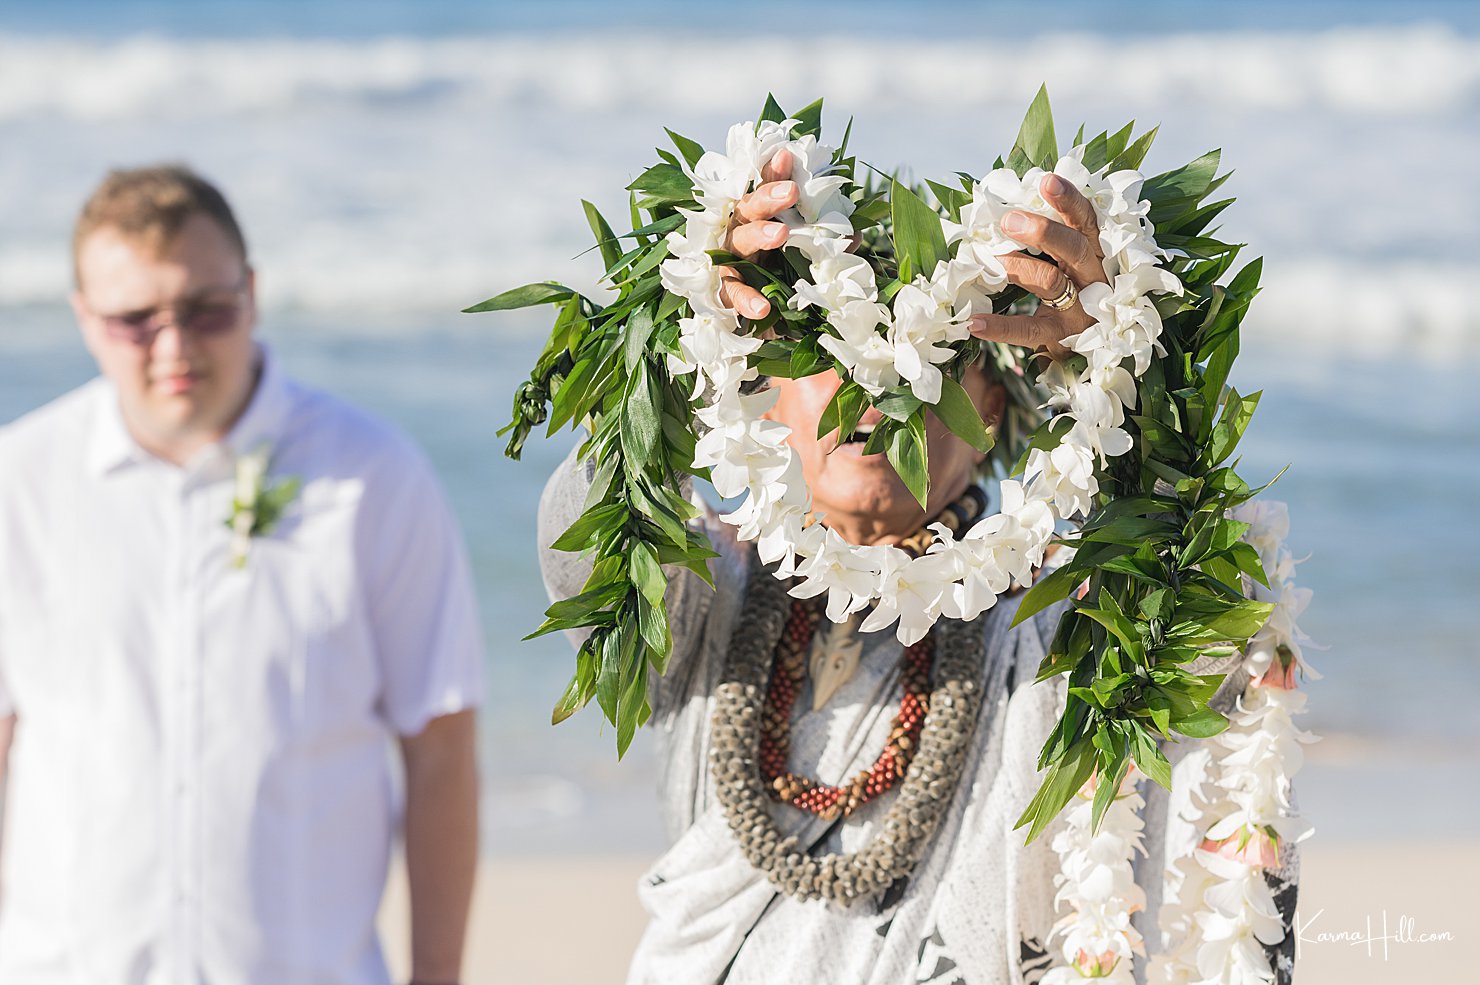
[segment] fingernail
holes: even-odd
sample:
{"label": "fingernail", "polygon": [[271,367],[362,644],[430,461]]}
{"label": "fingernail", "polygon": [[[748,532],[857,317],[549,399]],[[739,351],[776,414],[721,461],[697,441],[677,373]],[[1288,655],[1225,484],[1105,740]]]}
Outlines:
{"label": "fingernail", "polygon": [[1028,221],[1026,216],[1020,212],[1013,211],[1004,216],[1001,224],[1003,229],[1010,233],[1018,233],[1025,232],[1028,227]]}
{"label": "fingernail", "polygon": [[1056,196],[1066,194],[1071,188],[1064,179],[1055,174],[1049,174],[1044,182],[1047,191],[1051,194]]}
{"label": "fingernail", "polygon": [[767,240],[772,247],[781,245],[787,237],[788,230],[785,226],[779,225],[772,226],[768,231]]}
{"label": "fingernail", "polygon": [[791,182],[777,182],[768,190],[768,198],[772,201],[779,202],[785,200],[791,192],[790,188]]}
{"label": "fingernail", "polygon": [[756,299],[752,298],[747,305],[747,309],[750,315],[757,318],[761,317],[764,313],[766,309],[766,302],[762,299]]}

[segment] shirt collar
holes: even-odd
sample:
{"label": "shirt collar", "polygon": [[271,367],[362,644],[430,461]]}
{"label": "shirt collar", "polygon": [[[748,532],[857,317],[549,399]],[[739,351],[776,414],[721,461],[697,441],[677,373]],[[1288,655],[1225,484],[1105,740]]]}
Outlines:
{"label": "shirt collar", "polygon": [[264,445],[271,447],[278,443],[286,429],[292,405],[292,395],[272,353],[265,344],[258,343],[261,368],[259,380],[246,410],[227,434],[223,442],[234,456],[239,457]]}
{"label": "shirt collar", "polygon": [[[236,458],[261,446],[275,444],[285,429],[291,408],[291,393],[271,351],[265,344],[258,342],[257,350],[261,365],[260,375],[246,410],[220,443],[224,451]],[[116,389],[111,382],[101,379],[98,385],[97,410],[87,455],[87,463],[91,474],[100,477],[127,466],[148,461],[153,457],[137,443],[129,433],[122,417]]]}

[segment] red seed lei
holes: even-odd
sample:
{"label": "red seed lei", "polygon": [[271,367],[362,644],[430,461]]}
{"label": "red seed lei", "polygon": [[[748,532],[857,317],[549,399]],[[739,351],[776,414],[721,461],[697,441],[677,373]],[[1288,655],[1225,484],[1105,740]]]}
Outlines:
{"label": "red seed lei", "polygon": [[906,772],[917,748],[928,704],[929,680],[933,663],[933,633],[903,650],[900,660],[901,680],[904,692],[883,750],[870,769],[860,772],[845,786],[828,785],[788,771],[791,713],[806,675],[807,652],[821,614],[817,605],[799,599],[792,602],[786,626],[776,646],[761,722],[758,759],[763,779],[772,798],[810,812],[827,821],[846,816],[892,788]]}

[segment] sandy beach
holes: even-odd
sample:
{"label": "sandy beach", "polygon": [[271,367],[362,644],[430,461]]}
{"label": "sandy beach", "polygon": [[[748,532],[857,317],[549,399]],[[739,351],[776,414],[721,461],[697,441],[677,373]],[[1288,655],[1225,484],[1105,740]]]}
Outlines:
{"label": "sandy beach", "polygon": [[[1480,843],[1469,841],[1409,845],[1346,841],[1323,844],[1316,840],[1305,846],[1298,919],[1300,937],[1296,969],[1299,985],[1379,985],[1425,981],[1457,983],[1474,980],[1473,944],[1480,912],[1473,889],[1480,881]],[[467,985],[621,985],[627,961],[645,920],[633,887],[650,860],[634,857],[488,858],[481,867],[464,980]],[[385,943],[396,981],[408,978],[404,883],[399,873],[391,881],[381,919]]]}

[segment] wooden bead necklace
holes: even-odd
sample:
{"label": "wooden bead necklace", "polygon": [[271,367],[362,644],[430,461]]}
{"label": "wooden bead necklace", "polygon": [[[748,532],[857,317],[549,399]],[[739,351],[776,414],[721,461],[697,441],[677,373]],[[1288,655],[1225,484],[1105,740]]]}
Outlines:
{"label": "wooden bead necklace", "polygon": [[933,636],[928,636],[901,652],[900,675],[903,692],[899,712],[894,719],[884,748],[870,768],[860,772],[845,786],[828,785],[787,770],[792,709],[806,676],[807,655],[821,612],[814,599],[793,601],[787,623],[777,647],[762,714],[758,760],[772,797],[829,820],[844,817],[893,787],[897,780],[905,775],[916,750],[928,705],[928,689],[934,653]]}

